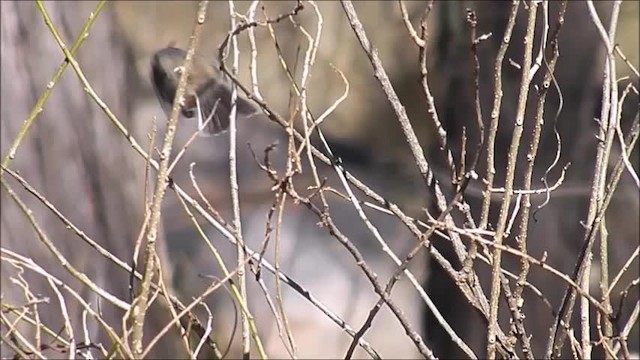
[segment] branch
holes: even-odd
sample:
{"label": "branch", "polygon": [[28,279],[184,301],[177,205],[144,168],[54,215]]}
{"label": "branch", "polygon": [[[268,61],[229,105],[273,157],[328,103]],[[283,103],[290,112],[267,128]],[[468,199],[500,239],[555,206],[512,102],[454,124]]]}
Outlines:
{"label": "branch", "polygon": [[134,302],[133,317],[132,342],[134,355],[139,358],[143,352],[142,340],[145,315],[147,311],[151,280],[155,273],[155,249],[160,219],[162,201],[167,187],[167,172],[173,141],[177,128],[177,123],[182,101],[196,48],[201,34],[206,16],[208,1],[201,1],[199,7],[190,42],[181,74],[165,136],[160,156],[160,160],[151,210],[147,239],[147,245],[145,253],[146,259],[140,295]]}

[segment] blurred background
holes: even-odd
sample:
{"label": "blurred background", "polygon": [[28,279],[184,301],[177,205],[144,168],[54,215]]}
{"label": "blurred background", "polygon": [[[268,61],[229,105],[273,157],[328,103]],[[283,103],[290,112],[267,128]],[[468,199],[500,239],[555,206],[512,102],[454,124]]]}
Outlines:
{"label": "blurred background", "polygon": [[[144,163],[83,90],[72,69],[68,67],[11,164],[74,223],[120,258],[129,260],[143,219]],[[332,147],[350,172],[413,217],[423,218],[422,209],[432,206],[394,113],[372,73],[371,66],[337,2],[317,2],[323,18],[322,36],[308,88],[308,106],[316,117],[342,95],[345,86],[331,65],[343,71],[350,84],[349,96],[321,126]],[[555,75],[563,93],[564,106],[557,123],[563,142],[562,164],[571,163],[564,186],[531,224],[530,253],[539,259],[546,250],[549,264],[570,274],[582,242],[596,147],[595,131],[600,110],[604,49],[583,2],[570,1],[560,39],[560,56]],[[119,1],[107,3],[76,58],[96,92],[145,148],[154,117],[162,135],[166,119],[152,91],[148,73],[151,54],[172,42],[186,49],[198,3],[183,1]],[[485,1],[435,1],[429,20],[429,82],[455,158],[459,156],[463,126],[475,145],[472,69],[465,9],[472,8],[478,15],[478,34],[493,34],[479,46],[481,100],[487,125],[493,97],[493,65],[509,13],[510,3]],[[317,218],[303,207],[288,203],[283,221],[279,263],[282,269],[357,330],[378,298],[348,253],[317,224]],[[2,2],[1,150],[4,158],[22,123],[64,58],[32,2]],[[397,1],[367,1],[354,4],[370,40],[374,44],[431,163],[435,166],[444,187],[449,183],[445,163],[434,136],[419,79],[418,51],[403,25]],[[275,166],[282,171],[287,152],[287,133],[263,116],[238,123],[238,172],[244,236],[250,249],[260,249],[265,239],[266,216],[273,203],[270,180],[257,166],[247,144],[260,156],[266,147],[276,141],[279,145],[273,155]],[[180,298],[187,302],[211,284],[203,275],[221,276],[176,196],[169,190],[164,202],[161,258],[168,266],[163,269]],[[228,134],[197,139],[173,172],[174,181],[196,198],[188,173],[190,163],[204,195],[229,223],[232,219],[228,159]],[[298,294],[284,286],[283,299],[300,358],[342,358],[351,338]],[[484,356],[485,326],[445,273],[425,256],[419,256],[410,267],[451,324],[479,356]],[[42,205],[19,190],[60,250],[97,282],[125,299],[129,274],[112,266],[70,233]],[[610,273],[616,273],[638,245],[639,193],[626,172],[609,211]],[[290,87],[267,28],[256,28],[260,91],[266,102],[287,119],[289,114]],[[350,204],[334,196],[330,208],[337,226],[356,244],[381,281],[386,281],[396,268],[373,239]],[[403,278],[391,295],[439,358],[462,356],[424,307],[415,290]],[[53,274],[69,279],[35,238],[15,204],[2,192],[2,246],[34,259],[38,264],[51,264]],[[317,18],[310,4],[293,21],[287,19],[273,25],[280,49],[299,79],[307,41],[298,26],[315,35]],[[382,357],[416,358],[415,348],[392,313],[385,307],[365,336]],[[503,108],[497,142],[497,184],[503,179],[521,72],[505,60]],[[68,47],[73,42],[96,2],[45,2],[45,7]],[[249,275],[249,302],[270,357],[288,357],[262,292]],[[616,41],[634,68],[639,68],[639,2],[624,1]],[[213,59],[230,26],[228,2],[210,2],[200,53]],[[542,354],[553,315],[534,294],[525,292],[525,311],[535,354]],[[395,219],[374,211],[366,212],[400,259],[416,244],[407,229]],[[554,90],[547,99],[547,114],[532,187],[543,187],[539,179],[555,156],[556,149],[552,118],[559,100]],[[228,292],[217,291],[207,300],[214,312],[215,337],[225,349],[237,315]],[[565,285],[547,272],[532,267],[529,281],[540,288],[554,307],[559,304]],[[521,62],[526,12],[521,4],[507,59]],[[273,18],[296,7],[293,1],[268,1],[258,6],[259,19]],[[233,265],[236,248],[201,220],[214,244]],[[247,34],[240,34],[240,80],[249,85]],[[631,93],[622,113],[622,127],[626,132],[636,114],[638,97]],[[196,129],[195,122],[181,123],[173,148],[179,150]],[[4,285],[15,269],[2,262],[3,302],[22,297]],[[408,16],[417,29],[426,3],[407,1]],[[624,62],[617,62],[618,77],[627,76],[638,88],[638,79]],[[166,341],[153,356],[175,357],[173,342]],[[331,186],[343,190],[330,167],[319,167]],[[150,333],[166,322],[161,309],[151,316]],[[609,19],[612,3],[601,1],[595,3],[602,19]],[[295,181],[300,190],[313,183],[307,172]],[[477,265],[482,282],[489,280],[489,265]],[[519,259],[505,256],[505,267],[518,270]],[[238,0],[235,10],[243,15],[251,3]],[[629,346],[638,351],[637,325]],[[553,28],[559,3],[550,3]],[[240,355],[238,333],[230,357]],[[271,291],[275,288],[271,274],[262,273]],[[478,210],[480,196],[467,199],[474,210]],[[638,146],[630,158],[638,171]],[[638,277],[637,259],[628,279]],[[273,261],[273,239],[265,255]],[[454,259],[444,242],[435,244]],[[533,207],[542,203],[544,197],[533,197]],[[57,321],[54,311],[48,321]],[[112,319],[123,315],[115,310]]]}

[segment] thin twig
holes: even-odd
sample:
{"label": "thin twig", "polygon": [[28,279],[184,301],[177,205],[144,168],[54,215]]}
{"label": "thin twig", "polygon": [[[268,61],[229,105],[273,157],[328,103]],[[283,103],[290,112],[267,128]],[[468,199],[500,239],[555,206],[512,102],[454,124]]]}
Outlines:
{"label": "thin twig", "polygon": [[159,165],[153,200],[150,209],[150,217],[145,254],[145,264],[140,293],[133,312],[132,345],[135,356],[140,357],[143,352],[142,340],[145,316],[148,306],[147,302],[149,298],[150,286],[155,270],[155,250],[161,211],[161,206],[167,186],[167,174],[172,145],[177,128],[178,117],[180,110],[180,105],[184,95],[188,76],[199,39],[202,32],[207,10],[208,1],[201,1],[199,5],[196,20],[183,66],[184,70],[181,74],[164,138],[162,149],[160,154]]}
{"label": "thin twig", "polygon": [[[53,88],[65,70],[69,62],[66,57],[58,68],[52,78],[48,83],[46,88],[36,103],[23,123],[7,154],[2,161],[3,166],[8,167],[11,161],[15,158],[18,147],[27,134],[30,127],[37,117],[43,110],[46,102]],[[83,28],[78,36],[75,40],[69,52],[73,55],[76,53],[82,44],[88,37],[90,29],[97,18],[107,0],[101,0],[97,5],[94,11],[91,12],[89,17]],[[56,38],[61,39],[52,23],[45,10],[41,0],[37,0],[36,4],[43,16],[45,24]]]}
{"label": "thin twig", "polygon": [[400,6],[401,16],[406,28],[410,36],[417,46],[423,48],[426,46],[426,41],[420,37],[418,35],[410,21],[409,18],[406,7],[403,0],[398,0],[399,8]]}
{"label": "thin twig", "polygon": [[[613,41],[619,11],[620,1],[614,2],[611,17],[609,34],[604,28],[592,1],[588,0],[587,5],[590,16],[600,35],[605,46],[607,55],[603,79],[603,86],[602,103],[598,141],[592,186],[592,192],[590,200],[584,242],[571,278],[582,283],[587,290],[589,276],[584,275],[590,267],[591,252],[597,233],[605,227],[603,221],[610,197],[605,190],[607,162],[615,132],[615,116],[617,112],[617,85],[615,81],[615,62],[613,58]],[[572,313],[576,294],[571,288],[567,288],[562,299],[558,315],[551,329],[550,335],[546,350],[546,357],[551,357],[552,353],[559,355],[563,344],[564,332],[559,334],[561,322],[568,323]],[[606,257],[606,235],[601,240],[601,255]],[[589,337],[585,324],[589,319],[582,314],[583,336]],[[600,264],[601,269],[606,272],[608,261],[605,257]],[[601,281],[608,281],[608,274],[602,273]],[[589,352],[583,356],[590,357],[590,345],[583,342]],[[583,302],[583,307],[589,306]],[[611,182],[616,184],[616,179]],[[611,187],[610,193],[614,191]]]}
{"label": "thin twig", "polygon": [[[533,43],[537,10],[537,2],[533,2],[529,5],[527,25],[527,29],[524,41],[525,46],[522,67],[521,85],[518,100],[518,104],[509,152],[505,180],[505,192],[501,208],[494,238],[494,242],[498,245],[502,244],[504,237],[510,201],[513,194],[513,185],[518,152],[524,124],[526,105],[529,90]],[[496,355],[496,332],[499,326],[498,321],[498,309],[500,293],[500,283],[501,249],[497,247],[493,250],[491,285],[489,325],[487,339],[487,358],[493,360]]]}
{"label": "thin twig", "polygon": [[[262,345],[262,342],[258,334],[254,319],[249,310],[247,301],[242,295],[240,290],[234,282],[230,283],[232,296],[244,314],[244,316],[247,320],[249,328],[249,333],[254,339],[261,358],[266,358],[266,354]],[[200,225],[199,225],[192,212],[188,207],[184,199],[180,197],[178,199],[192,222],[194,227],[199,235],[204,241],[211,252],[222,274],[226,277],[231,276],[227,268],[221,255],[211,242]],[[233,229],[225,229],[229,234],[233,233]],[[195,184],[197,184],[193,178],[193,174],[190,174]],[[250,258],[246,259],[244,264],[250,260]],[[233,244],[237,246],[237,243]]]}
{"label": "thin twig", "polygon": [[[240,292],[241,302],[248,305],[247,299],[246,276],[244,264],[246,263],[244,248],[244,240],[242,232],[239,196],[239,189],[237,175],[236,150],[237,128],[236,124],[237,116],[237,89],[235,85],[232,85],[229,133],[230,142],[229,149],[230,190],[233,213],[233,218],[232,222],[236,241],[236,250],[238,271],[237,274],[237,284]],[[244,312],[241,312],[241,321],[242,357],[247,360],[250,356],[251,344],[251,339],[249,325],[249,320]],[[238,72],[239,52],[236,35],[231,37],[232,59],[233,62],[232,69],[233,76],[237,76]],[[229,0],[228,5],[231,24],[232,29],[236,27],[235,10],[235,6],[233,0]]]}
{"label": "thin twig", "polygon": [[[31,209],[23,202],[9,185],[4,177],[0,177],[0,181],[3,188],[11,198],[18,206],[38,236],[39,239],[55,258],[57,262],[75,278],[98,295],[120,309],[125,310],[129,310],[129,304],[100,287],[85,274],[76,269],[64,256],[57,248],[38,224]],[[2,167],[3,170],[14,178],[19,177],[16,173],[9,169]]]}
{"label": "thin twig", "polygon": [[[546,59],[547,55],[542,49],[541,52],[541,57],[539,61],[544,63],[545,72],[538,96],[536,108],[533,132],[529,145],[529,150],[527,154],[527,161],[524,172],[523,190],[528,191],[531,189],[532,177],[544,121],[544,112],[547,93],[552,81],[556,82],[553,73],[559,56],[558,37],[560,29],[564,23],[564,18],[567,6],[567,1],[563,1],[560,6],[557,23],[552,33],[548,47],[551,52],[551,58],[548,64]],[[529,193],[525,193],[521,200],[522,211],[516,239],[520,251],[525,254],[528,252],[527,247],[527,243],[529,220],[529,213],[531,205]],[[524,258],[520,258],[520,271],[514,292],[515,303],[518,304],[517,312],[518,314],[517,321],[521,326],[524,319],[524,315],[522,311],[524,301],[522,294],[529,271],[529,262]],[[533,359],[528,338],[522,334],[520,338],[523,344],[523,352],[527,358]],[[545,12],[545,23],[548,27],[548,13],[547,8],[548,4],[546,2],[542,4]],[[557,123],[559,112],[557,112],[553,124]],[[545,43],[540,46],[543,49],[547,49],[547,44]],[[548,36],[545,29],[544,37]],[[547,190],[548,197],[551,190]],[[534,77],[530,75],[530,80]]]}
{"label": "thin twig", "polygon": [[495,165],[495,142],[497,134],[500,113],[503,94],[502,85],[502,68],[505,55],[511,40],[512,33],[514,28],[519,4],[519,0],[512,0],[511,10],[509,16],[503,39],[499,48],[494,67],[494,96],[489,133],[488,134],[486,147],[487,151],[487,168],[486,189],[483,195],[483,201],[479,228],[487,230],[491,198],[490,190],[493,186],[496,172]]}
{"label": "thin twig", "polygon": [[92,316],[102,327],[107,333],[110,339],[114,341],[114,352],[118,352],[121,357],[133,358],[132,353],[126,344],[122,341],[113,328],[106,324],[102,316],[92,309],[91,305],[84,300],[77,292],[64,282],[50,274],[44,269],[38,265],[31,259],[18,254],[8,249],[0,247],[0,254],[3,254],[2,261],[18,262],[26,268],[48,279],[51,279],[58,286],[63,288],[81,304],[82,308],[88,311]]}
{"label": "thin twig", "polygon": [[[367,55],[373,68],[373,74],[380,84],[387,98],[391,104],[406,139],[408,143],[415,161],[426,187],[434,195],[437,208],[445,215],[445,221],[453,226],[454,222],[452,217],[446,210],[449,205],[431,168],[424,155],[423,150],[412,127],[405,110],[393,88],[379,57],[376,50],[369,40],[351,2],[344,0],[341,4],[352,28],[363,49]],[[457,257],[462,261],[467,255],[465,247],[458,234],[452,233],[450,237]],[[475,280],[473,290],[481,306],[486,306],[486,297],[479,285]]]}

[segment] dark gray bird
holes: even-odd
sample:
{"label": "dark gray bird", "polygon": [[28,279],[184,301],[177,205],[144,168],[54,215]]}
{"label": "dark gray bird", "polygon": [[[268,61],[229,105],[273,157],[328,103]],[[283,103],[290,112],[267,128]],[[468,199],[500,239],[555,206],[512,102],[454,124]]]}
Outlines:
{"label": "dark gray bird", "polygon": [[[229,125],[229,117],[231,110],[231,81],[225,74],[220,71],[216,65],[215,61],[211,61],[199,55],[194,55],[191,70],[187,78],[187,83],[181,111],[181,115],[185,118],[197,118],[199,122],[199,129],[202,134],[218,134],[225,131]],[[183,49],[169,46],[158,51],[151,58],[151,80],[157,97],[166,115],[170,116],[171,108],[174,100],[186,55]],[[238,96],[236,101],[238,118],[246,118],[256,113],[257,109],[247,100]],[[203,124],[210,118],[207,128],[203,130]]]}

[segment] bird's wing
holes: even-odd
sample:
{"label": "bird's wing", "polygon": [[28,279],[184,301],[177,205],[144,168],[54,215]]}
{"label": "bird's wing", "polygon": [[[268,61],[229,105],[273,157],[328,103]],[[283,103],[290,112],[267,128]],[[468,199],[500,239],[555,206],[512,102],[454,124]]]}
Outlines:
{"label": "bird's wing", "polygon": [[[207,129],[209,133],[216,134],[225,131],[228,127],[230,122],[229,118],[231,110],[231,90],[230,86],[215,79],[211,79],[201,87],[198,92],[203,119],[207,118],[211,115],[212,111],[215,111]],[[255,107],[246,99],[238,97],[236,101],[237,105],[237,113],[239,117],[246,117],[256,112]]]}

